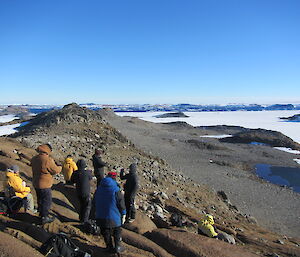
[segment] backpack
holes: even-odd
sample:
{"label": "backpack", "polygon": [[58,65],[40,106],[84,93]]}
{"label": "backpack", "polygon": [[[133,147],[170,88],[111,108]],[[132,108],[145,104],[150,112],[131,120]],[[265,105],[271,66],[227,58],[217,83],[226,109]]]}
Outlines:
{"label": "backpack", "polygon": [[86,222],[85,221],[83,228],[86,233],[94,235],[100,235],[100,227],[97,225],[95,220],[90,220]]}
{"label": "backpack", "polygon": [[11,214],[14,214],[18,213],[21,208],[24,207],[25,202],[26,200],[26,196],[25,198],[21,198],[16,196],[12,196],[14,197],[8,198],[6,200],[7,204],[7,208],[8,208],[7,212]]}
{"label": "backpack", "polygon": [[90,254],[79,250],[79,247],[76,246],[67,235],[63,233],[59,233],[52,236],[45,242],[44,242],[40,248],[40,252],[46,256],[49,257],[91,257],[91,255]]}
{"label": "backpack", "polygon": [[170,223],[171,221],[172,226],[181,227],[183,227],[183,220],[182,215],[175,213],[173,213],[170,218]]}

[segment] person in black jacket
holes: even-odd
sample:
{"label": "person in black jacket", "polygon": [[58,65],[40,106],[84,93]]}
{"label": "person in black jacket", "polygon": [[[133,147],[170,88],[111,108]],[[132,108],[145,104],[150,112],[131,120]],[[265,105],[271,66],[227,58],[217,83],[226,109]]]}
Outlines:
{"label": "person in black jacket", "polygon": [[90,170],[86,170],[87,164],[86,166],[86,162],[82,159],[81,159],[79,160],[78,160],[76,164],[77,164],[78,170],[74,171],[71,178],[71,182],[76,184],[76,188],[78,199],[79,197],[80,205],[80,209],[79,218],[82,223],[84,223],[88,221],[91,208],[90,184],[90,182],[91,178],[92,180],[92,173]]}
{"label": "person in black jacket", "polygon": [[126,209],[126,222],[133,222],[135,218],[136,213],[135,206],[135,198],[139,185],[137,174],[137,168],[135,163],[132,163],[129,168],[129,174],[124,175],[124,169],[121,169],[120,176],[121,179],[123,180],[127,179],[124,186],[124,190],[125,194],[124,194]]}
{"label": "person in black jacket", "polygon": [[104,177],[104,168],[106,165],[106,163],[102,161],[101,156],[99,156],[103,153],[102,150],[96,148],[95,153],[92,157],[92,159],[94,170],[94,174],[97,179],[97,187],[99,186],[101,181]]}

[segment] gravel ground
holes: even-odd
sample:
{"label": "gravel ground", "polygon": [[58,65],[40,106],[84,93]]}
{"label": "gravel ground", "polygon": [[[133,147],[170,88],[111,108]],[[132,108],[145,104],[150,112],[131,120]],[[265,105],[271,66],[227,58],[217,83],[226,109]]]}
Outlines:
{"label": "gravel ground", "polygon": [[[256,218],[259,224],[273,231],[290,236],[300,237],[300,194],[286,188],[278,186],[262,181],[254,175],[253,170],[254,165],[258,163],[265,163],[282,166],[297,167],[297,164],[293,161],[294,155],[277,150],[270,147],[238,144],[220,143],[217,139],[209,138],[200,138],[200,135],[207,134],[214,134],[214,131],[205,131],[188,126],[159,124],[147,122],[131,117],[120,117],[113,114],[109,114],[105,118],[109,123],[134,143],[139,148],[153,155],[158,156],[164,159],[176,170],[181,171],[199,183],[208,185],[217,191],[222,190],[227,194],[231,202],[244,214],[252,216]],[[201,142],[200,145],[186,142],[192,139]]]}

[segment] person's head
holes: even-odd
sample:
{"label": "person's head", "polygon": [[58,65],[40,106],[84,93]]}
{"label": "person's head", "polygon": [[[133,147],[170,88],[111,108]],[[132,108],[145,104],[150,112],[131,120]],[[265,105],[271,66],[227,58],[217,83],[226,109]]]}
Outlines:
{"label": "person's head", "polygon": [[69,154],[68,156],[67,154],[66,160],[67,158],[71,158],[73,157]]}
{"label": "person's head", "polygon": [[209,224],[214,225],[214,220],[213,215],[209,214],[206,214],[206,219]]}
{"label": "person's head", "polygon": [[48,144],[42,144],[44,145],[39,145],[36,150],[39,154],[40,153],[50,154],[52,150],[52,147]]}
{"label": "person's head", "polygon": [[117,172],[108,172],[107,176],[113,178],[115,180],[116,180],[117,174]]}
{"label": "person's head", "polygon": [[133,174],[136,173],[137,167],[136,163],[132,163],[129,167],[129,173]]}
{"label": "person's head", "polygon": [[84,170],[87,166],[87,165],[84,159],[79,159],[76,164],[79,170]]}
{"label": "person's head", "polygon": [[100,156],[103,152],[101,149],[95,149],[95,155]]}
{"label": "person's head", "polygon": [[19,173],[19,166],[15,165],[13,165],[9,167],[8,166],[7,171],[17,174]]}

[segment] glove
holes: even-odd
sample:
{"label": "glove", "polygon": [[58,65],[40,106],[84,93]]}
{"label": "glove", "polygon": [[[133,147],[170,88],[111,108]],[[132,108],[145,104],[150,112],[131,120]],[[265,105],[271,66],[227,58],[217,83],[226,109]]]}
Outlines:
{"label": "glove", "polygon": [[126,215],[122,215],[121,219],[122,225],[124,224],[126,219]]}

